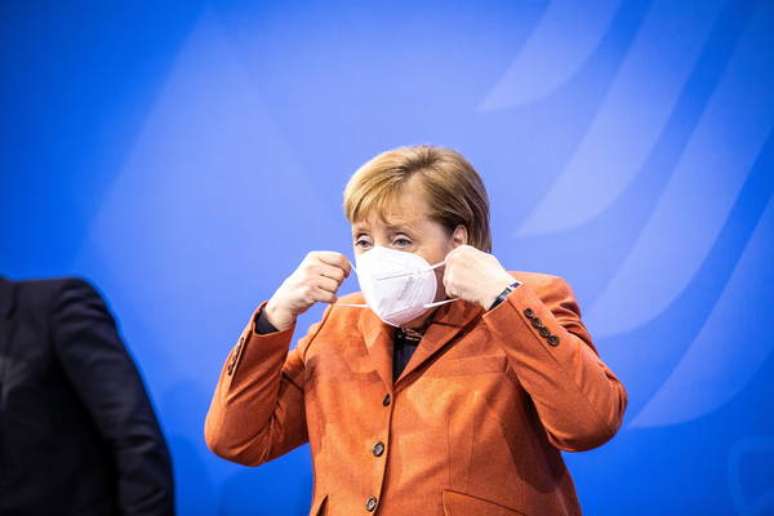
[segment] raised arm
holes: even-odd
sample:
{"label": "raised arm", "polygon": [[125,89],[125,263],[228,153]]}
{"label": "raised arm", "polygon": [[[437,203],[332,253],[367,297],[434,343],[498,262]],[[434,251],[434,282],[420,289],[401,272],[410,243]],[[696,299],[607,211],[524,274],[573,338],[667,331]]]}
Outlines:
{"label": "raised arm", "polygon": [[328,317],[331,306],[326,309],[321,320],[311,325],[305,336],[301,338],[294,350],[289,348],[296,325],[295,320],[289,328],[267,333],[259,333],[255,325],[269,301],[263,301],[249,320],[223,366],[206,419],[204,433],[207,446],[216,454],[226,459],[246,465],[257,466],[281,455],[306,442],[308,438],[306,426],[304,403],[304,353]]}
{"label": "raised arm", "polygon": [[570,451],[586,450],[599,446],[612,438],[622,424],[627,402],[627,393],[621,382],[599,356],[589,333],[580,318],[580,309],[570,286],[563,278],[551,275],[548,284],[535,288],[526,283],[518,286],[504,301],[481,317],[502,344],[521,383],[532,399],[550,442],[559,449]]}
{"label": "raised arm", "polygon": [[262,302],[250,318],[222,369],[205,423],[205,439],[209,448],[221,457],[246,465],[258,465],[285,453],[308,440],[304,406],[304,353],[328,316],[331,306],[327,308],[321,320],[310,327],[307,333],[293,350],[289,349],[298,316],[317,302],[334,303],[341,283],[350,273],[348,260],[341,253],[326,251],[309,252],[293,273],[287,277],[269,300]]}

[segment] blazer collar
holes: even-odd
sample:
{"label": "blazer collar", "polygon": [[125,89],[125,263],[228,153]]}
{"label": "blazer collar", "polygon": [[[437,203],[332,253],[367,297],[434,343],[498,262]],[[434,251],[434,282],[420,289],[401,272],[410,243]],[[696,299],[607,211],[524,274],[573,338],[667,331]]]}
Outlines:
{"label": "blazer collar", "polygon": [[393,385],[392,377],[393,361],[393,342],[394,328],[380,320],[375,313],[368,309],[362,310],[359,320],[359,327],[369,353],[374,362],[378,373],[390,391],[397,390],[404,383],[404,379],[441,350],[446,344],[463,330],[475,318],[484,310],[480,305],[461,300],[438,307],[432,321],[426,330],[420,343],[402,372]]}
{"label": "blazer collar", "polygon": [[13,283],[10,281],[0,276],[0,319],[6,318],[10,315],[13,304]]}

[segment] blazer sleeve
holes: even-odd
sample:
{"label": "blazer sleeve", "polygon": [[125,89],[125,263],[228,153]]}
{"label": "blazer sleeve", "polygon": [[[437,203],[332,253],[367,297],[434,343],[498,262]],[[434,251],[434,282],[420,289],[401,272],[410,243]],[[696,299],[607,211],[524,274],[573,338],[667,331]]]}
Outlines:
{"label": "blazer sleeve", "polygon": [[622,383],[600,358],[589,333],[581,319],[580,309],[570,285],[560,276],[550,276],[547,284],[534,287],[524,282],[508,295],[503,303],[484,313],[482,317],[493,335],[502,343],[512,367],[534,403],[538,415],[552,445],[566,451],[580,451],[595,448],[610,440],[621,426],[627,404],[627,393]]}
{"label": "blazer sleeve", "polygon": [[295,348],[289,349],[296,323],[284,330],[267,333],[257,333],[255,323],[269,301],[265,299],[253,313],[222,368],[206,418],[204,428],[205,441],[210,450],[222,458],[245,465],[256,466],[285,454],[308,440],[304,400],[304,386],[305,380],[304,353],[326,320],[332,305],[327,307],[321,320],[312,324]]}
{"label": "blazer sleeve", "polygon": [[112,454],[117,474],[116,489],[120,513],[126,515],[174,515],[174,493],[171,461],[167,447],[140,376],[133,361],[118,335],[114,319],[100,296],[91,285],[81,279],[65,280],[57,296],[53,316],[54,345],[58,360]]}

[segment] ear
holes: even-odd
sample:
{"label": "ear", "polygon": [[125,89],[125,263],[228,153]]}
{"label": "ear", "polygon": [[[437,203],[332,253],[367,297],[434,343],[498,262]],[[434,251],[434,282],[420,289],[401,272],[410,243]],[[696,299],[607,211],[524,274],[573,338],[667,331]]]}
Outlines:
{"label": "ear", "polygon": [[452,247],[455,248],[459,246],[468,244],[468,239],[469,237],[467,229],[464,225],[461,224],[456,227],[451,236],[452,242]]}

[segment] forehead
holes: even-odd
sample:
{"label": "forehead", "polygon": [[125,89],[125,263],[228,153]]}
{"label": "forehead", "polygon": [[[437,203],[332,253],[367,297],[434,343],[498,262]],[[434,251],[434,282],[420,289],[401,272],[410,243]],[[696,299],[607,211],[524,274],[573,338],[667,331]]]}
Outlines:
{"label": "forehead", "polygon": [[378,209],[373,209],[362,218],[352,224],[353,231],[364,229],[393,229],[404,228],[415,229],[420,227],[429,220],[428,215],[428,207],[424,197],[416,190],[405,190],[401,194],[397,195]]}

